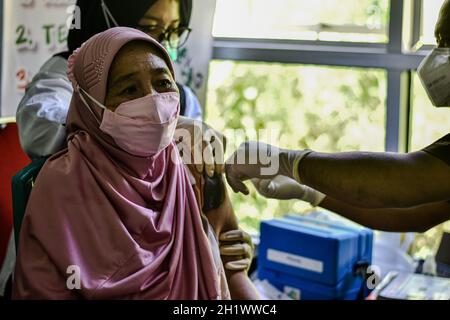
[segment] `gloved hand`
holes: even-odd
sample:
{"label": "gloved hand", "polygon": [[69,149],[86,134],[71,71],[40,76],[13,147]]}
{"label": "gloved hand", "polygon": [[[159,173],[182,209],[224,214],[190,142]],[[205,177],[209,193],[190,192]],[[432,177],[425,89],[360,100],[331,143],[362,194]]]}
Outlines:
{"label": "gloved hand", "polygon": [[225,170],[228,182],[234,192],[239,192],[248,195],[249,191],[243,181],[254,178],[265,179],[271,179],[278,175],[283,175],[294,179],[300,182],[298,174],[298,166],[301,160],[313,151],[307,150],[294,151],[283,149],[260,142],[254,141],[250,141],[242,143],[235,153],[226,161]]}
{"label": "gloved hand", "polygon": [[267,198],[285,200],[298,199],[309,203],[314,206],[319,206],[326,196],[320,192],[313,189],[307,186],[300,184],[294,180],[285,176],[276,176],[275,178],[262,180],[257,178],[251,179],[251,181],[257,190],[259,194]]}
{"label": "gloved hand", "polygon": [[244,271],[248,272],[252,262],[253,256],[254,247],[251,238],[249,234],[241,230],[233,230],[221,234],[219,238],[220,244],[220,251],[222,258],[226,261],[225,266],[226,269],[232,271]]}
{"label": "gloved hand", "polygon": [[174,137],[177,146],[184,164],[194,168],[200,174],[206,172],[209,177],[213,177],[215,173],[220,174],[224,173],[224,154],[226,147],[226,138],[219,132],[211,128],[204,122],[180,116],[178,122]]}

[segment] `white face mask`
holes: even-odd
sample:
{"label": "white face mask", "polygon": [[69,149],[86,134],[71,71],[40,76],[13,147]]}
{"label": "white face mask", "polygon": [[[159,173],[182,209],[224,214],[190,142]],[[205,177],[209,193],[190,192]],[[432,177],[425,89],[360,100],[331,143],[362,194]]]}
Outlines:
{"label": "white face mask", "polygon": [[450,107],[450,48],[435,48],[422,62],[417,71],[422,84],[434,106],[439,107]]}

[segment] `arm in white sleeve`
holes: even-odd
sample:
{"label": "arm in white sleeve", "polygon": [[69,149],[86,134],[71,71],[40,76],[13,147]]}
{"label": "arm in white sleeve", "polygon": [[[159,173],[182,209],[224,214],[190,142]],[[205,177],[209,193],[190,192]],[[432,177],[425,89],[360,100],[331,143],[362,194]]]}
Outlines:
{"label": "arm in white sleeve", "polygon": [[51,155],[63,149],[66,145],[66,134],[65,123],[73,91],[72,86],[66,74],[67,66],[67,61],[60,57],[54,57],[49,60],[40,70],[33,80],[28,86],[24,96],[19,104],[16,115],[21,145],[30,158],[34,158]]}
{"label": "arm in white sleeve", "polygon": [[186,105],[185,116],[192,119],[202,121],[202,109],[200,103],[198,99],[192,90],[188,87],[183,85],[182,87],[183,87],[185,93],[186,101]]}

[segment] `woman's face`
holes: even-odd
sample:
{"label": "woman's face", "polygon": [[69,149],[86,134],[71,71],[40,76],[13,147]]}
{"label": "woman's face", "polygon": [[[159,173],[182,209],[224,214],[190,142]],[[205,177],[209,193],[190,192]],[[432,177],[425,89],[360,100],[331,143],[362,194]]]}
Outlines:
{"label": "woman's face", "polygon": [[159,0],[147,11],[143,17],[139,22],[139,28],[150,35],[150,36],[159,41],[161,34],[166,30],[174,29],[179,27],[180,23],[180,5],[179,0]]}
{"label": "woman's face", "polygon": [[153,48],[151,44],[143,42],[131,42],[123,47],[116,56],[109,71],[107,92],[106,96],[105,105],[109,110],[114,111],[121,104],[125,102],[143,97],[150,94],[170,92],[178,92],[178,88],[166,63],[157,50]]}

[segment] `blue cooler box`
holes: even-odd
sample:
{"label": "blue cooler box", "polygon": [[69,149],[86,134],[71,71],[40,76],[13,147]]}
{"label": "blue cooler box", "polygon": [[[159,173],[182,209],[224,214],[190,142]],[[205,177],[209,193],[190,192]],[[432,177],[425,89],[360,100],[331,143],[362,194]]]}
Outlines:
{"label": "blue cooler box", "polygon": [[280,290],[295,298],[299,298],[303,300],[329,300],[356,299],[368,294],[365,284],[365,270],[371,264],[372,256],[373,232],[369,229],[355,225],[349,225],[338,222],[323,221],[301,216],[288,216],[284,218],[261,222],[261,229],[258,262],[258,279],[267,280]]}

